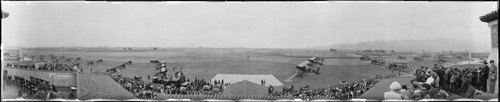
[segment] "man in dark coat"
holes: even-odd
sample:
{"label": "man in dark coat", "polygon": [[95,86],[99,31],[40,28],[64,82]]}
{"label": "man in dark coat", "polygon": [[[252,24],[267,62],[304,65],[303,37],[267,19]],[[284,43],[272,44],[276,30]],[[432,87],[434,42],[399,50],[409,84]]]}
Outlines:
{"label": "man in dark coat", "polygon": [[481,90],[481,91],[486,92],[487,92],[487,82],[489,74],[489,70],[490,70],[488,66],[485,66],[481,68],[479,75],[479,81],[478,79],[479,83],[478,87],[479,86]]}
{"label": "man in dark coat", "polygon": [[48,90],[48,86],[45,84],[40,84],[38,87],[39,90],[34,94],[34,98],[37,99],[47,100],[50,99],[60,98],[60,95],[59,95],[55,92]]}
{"label": "man in dark coat", "polygon": [[440,79],[438,84],[441,88],[446,87],[447,87],[446,83],[446,79],[447,80],[445,71],[444,67],[442,67],[438,69],[436,73],[438,74],[439,79]]}
{"label": "man in dark coat", "polygon": [[451,88],[452,93],[457,93],[459,92],[458,88],[459,89],[462,83],[461,76],[458,72],[453,72],[452,77],[451,75],[450,82],[451,83],[450,87],[451,85],[450,90]]}
{"label": "man in dark coat", "polygon": [[73,91],[68,95],[67,99],[76,99],[76,94],[75,94],[77,90],[75,87],[71,87],[71,91]]}
{"label": "man in dark coat", "polygon": [[470,83],[472,83],[473,75],[472,73],[465,73],[467,74],[463,75],[461,79],[462,79],[462,83],[460,88],[459,88],[462,95],[465,96],[465,94],[469,88],[469,85],[473,85]]}
{"label": "man in dark coat", "polygon": [[268,90],[269,92],[270,95],[274,90],[273,86],[271,85],[270,85]]}

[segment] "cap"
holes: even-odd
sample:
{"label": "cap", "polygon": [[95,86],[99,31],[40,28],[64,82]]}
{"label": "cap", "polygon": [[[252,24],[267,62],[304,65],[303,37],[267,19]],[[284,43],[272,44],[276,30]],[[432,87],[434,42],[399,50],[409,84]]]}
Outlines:
{"label": "cap", "polygon": [[432,87],[428,84],[423,84],[421,85],[424,89],[423,90],[427,91],[431,89]]}
{"label": "cap", "polygon": [[69,88],[73,91],[77,90],[77,88],[75,87],[71,87]]}
{"label": "cap", "polygon": [[399,83],[395,81],[392,83],[391,82],[390,88],[391,90],[400,89],[401,89],[401,87],[400,83]]}

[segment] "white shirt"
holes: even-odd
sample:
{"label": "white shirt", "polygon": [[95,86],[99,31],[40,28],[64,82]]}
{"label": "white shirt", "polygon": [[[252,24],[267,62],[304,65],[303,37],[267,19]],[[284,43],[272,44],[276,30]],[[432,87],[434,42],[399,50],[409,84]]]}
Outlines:
{"label": "white shirt", "polygon": [[385,92],[384,95],[384,99],[392,99],[401,100],[402,99],[401,95],[395,92],[391,91],[387,92]]}
{"label": "white shirt", "polygon": [[430,85],[432,85],[433,82],[434,84],[434,78],[430,77],[426,80],[425,84],[426,83]]}

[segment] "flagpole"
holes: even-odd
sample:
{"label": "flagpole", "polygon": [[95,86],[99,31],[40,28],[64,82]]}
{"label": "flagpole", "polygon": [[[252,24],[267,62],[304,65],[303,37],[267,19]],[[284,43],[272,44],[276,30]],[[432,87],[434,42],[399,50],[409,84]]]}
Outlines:
{"label": "flagpole", "polygon": [[472,61],[471,56],[470,50],[468,51],[469,55],[469,60],[468,65],[471,66],[470,63]]}

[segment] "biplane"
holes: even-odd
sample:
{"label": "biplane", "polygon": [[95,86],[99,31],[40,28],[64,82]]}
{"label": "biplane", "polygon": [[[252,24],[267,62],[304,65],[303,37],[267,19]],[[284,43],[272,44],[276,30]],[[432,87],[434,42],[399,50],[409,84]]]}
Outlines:
{"label": "biplane", "polygon": [[389,69],[397,69],[395,68],[400,69],[408,68],[408,63],[396,62],[391,62],[393,63],[389,64]]}
{"label": "biplane", "polygon": [[159,63],[161,62],[157,59],[154,59],[150,60],[150,63]]}
{"label": "biplane", "polygon": [[128,65],[126,66],[132,65],[132,61],[126,61],[128,62],[124,63],[124,65]]}
{"label": "biplane", "polygon": [[414,60],[414,61],[418,62],[416,61],[423,61],[425,59],[421,57],[415,57]]}
{"label": "biplane", "polygon": [[[319,73],[320,75],[320,67],[318,67],[316,66],[318,65],[322,65],[322,64],[324,60],[325,59],[321,58],[317,55],[304,61],[300,63],[295,67],[297,70],[295,74],[285,80],[285,81],[289,82],[293,81],[291,79],[297,75],[302,75],[304,73],[314,73],[318,75]],[[316,67],[318,68],[314,69],[311,67]]]}
{"label": "biplane", "polygon": [[100,60],[94,61],[97,63],[103,63],[103,59],[98,59]]}
{"label": "biplane", "polygon": [[378,65],[384,65],[385,64],[385,60],[381,59],[373,59],[372,61],[371,59],[371,64]]}
{"label": "biplane", "polygon": [[94,65],[94,61],[89,61],[88,60],[87,65]]}
{"label": "biplane", "polygon": [[309,62],[318,64],[322,65],[324,60],[323,58],[319,57],[319,55],[315,55],[317,56],[313,56],[313,57],[308,59]]}
{"label": "biplane", "polygon": [[310,67],[315,63],[312,63],[308,61],[303,61],[303,62],[297,65],[296,68],[297,70],[298,68],[297,73],[299,74],[303,74],[304,72],[309,73],[311,73],[320,74],[319,69],[319,68],[315,70]]}
{"label": "biplane", "polygon": [[407,59],[407,57],[406,56],[402,56],[400,55],[396,58],[399,59]]}
{"label": "biplane", "polygon": [[370,55],[362,55],[364,56],[360,57],[360,60],[364,61],[369,60],[370,60],[372,59],[368,56]]}

